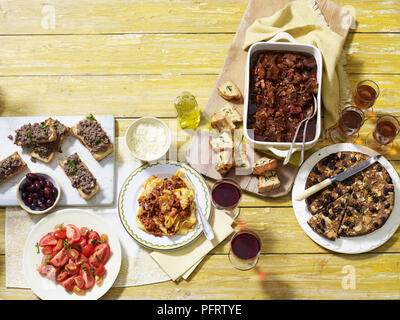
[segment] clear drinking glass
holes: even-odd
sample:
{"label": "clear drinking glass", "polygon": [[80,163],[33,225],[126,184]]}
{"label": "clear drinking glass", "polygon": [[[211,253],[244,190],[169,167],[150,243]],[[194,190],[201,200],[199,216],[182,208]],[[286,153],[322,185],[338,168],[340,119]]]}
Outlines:
{"label": "clear drinking glass", "polygon": [[256,266],[261,252],[261,241],[258,235],[253,231],[245,229],[239,231],[234,234],[230,242],[230,247],[229,258],[232,265],[236,268],[240,270],[247,270],[251,269]]}
{"label": "clear drinking glass", "polygon": [[224,178],[217,181],[213,185],[211,191],[212,198],[212,202],[215,208],[222,210],[228,211],[229,215],[236,219],[240,212],[239,204],[242,196],[242,190],[239,184],[235,180],[228,178]]}
{"label": "clear drinking glass", "polygon": [[370,80],[364,80],[360,82],[359,82],[356,87],[353,93],[353,101],[356,106],[362,109],[367,109],[373,106],[380,93],[380,91],[379,87],[374,81]]}
{"label": "clear drinking glass", "polygon": [[390,149],[391,149],[393,141],[398,134],[400,130],[400,124],[397,118],[393,116],[389,115],[383,115],[378,118],[374,131],[367,136],[366,141],[366,145],[373,149],[384,153]]}
{"label": "clear drinking glass", "polygon": [[338,122],[332,127],[327,129],[327,136],[331,141],[335,143],[344,142],[354,142],[358,138],[360,129],[364,123],[366,118],[364,112],[360,108],[353,106],[349,106],[341,111]]}

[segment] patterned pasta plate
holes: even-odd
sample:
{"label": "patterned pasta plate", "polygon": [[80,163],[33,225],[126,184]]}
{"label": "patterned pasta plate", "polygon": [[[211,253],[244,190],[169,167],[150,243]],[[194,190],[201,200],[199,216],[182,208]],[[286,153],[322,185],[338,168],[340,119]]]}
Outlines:
{"label": "patterned pasta plate", "polygon": [[199,220],[193,230],[185,235],[175,235],[170,237],[164,236],[159,237],[148,233],[138,228],[136,224],[136,218],[139,207],[138,199],[143,189],[143,185],[147,179],[154,175],[162,179],[170,177],[178,170],[184,172],[193,184],[194,190],[197,195],[196,209],[198,214],[203,213],[209,221],[212,213],[212,206],[210,190],[205,180],[199,173],[189,166],[185,164],[166,160],[168,161],[161,161],[148,163],[140,167],[130,174],[124,183],[120,191],[118,204],[119,214],[122,223],[126,230],[138,244],[144,247],[155,250],[173,250],[181,248],[193,242],[203,233],[203,229]]}

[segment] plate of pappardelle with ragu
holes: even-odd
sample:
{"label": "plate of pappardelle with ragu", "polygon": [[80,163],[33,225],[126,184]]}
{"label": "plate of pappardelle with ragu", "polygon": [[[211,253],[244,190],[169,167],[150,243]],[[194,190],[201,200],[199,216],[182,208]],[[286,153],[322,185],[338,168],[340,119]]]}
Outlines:
{"label": "plate of pappardelle with ragu", "polygon": [[378,161],[361,171],[342,181],[336,181],[332,184],[304,200],[296,201],[297,196],[305,190],[354,166],[378,154],[373,150],[364,146],[350,143],[342,143],[328,146],[316,152],[307,159],[299,170],[292,191],[292,201],[295,215],[301,227],[310,238],[318,244],[325,248],[339,253],[356,254],[371,251],[387,242],[396,231],[400,223],[400,180],[396,171],[387,159],[381,156]]}
{"label": "plate of pappardelle with ragu", "polygon": [[139,245],[154,250],[172,250],[181,248],[193,242],[202,234],[203,230],[201,223],[197,218],[197,214],[204,214],[208,221],[212,215],[212,205],[210,191],[204,178],[195,170],[183,163],[166,160],[147,163],[137,169],[128,176],[120,191],[118,207],[121,221],[126,230]]}

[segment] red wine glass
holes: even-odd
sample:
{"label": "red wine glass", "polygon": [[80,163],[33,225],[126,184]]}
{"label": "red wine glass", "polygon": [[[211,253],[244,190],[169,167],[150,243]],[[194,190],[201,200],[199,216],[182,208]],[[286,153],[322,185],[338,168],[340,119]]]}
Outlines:
{"label": "red wine glass", "polygon": [[245,229],[246,230],[241,230],[234,234],[230,242],[230,246],[229,257],[231,264],[236,268],[240,270],[247,270],[251,269],[256,266],[258,261],[261,250],[261,241],[258,235],[253,231]]}
{"label": "red wine glass", "polygon": [[239,205],[242,195],[242,190],[239,184],[235,180],[228,178],[224,178],[214,183],[212,187],[211,193],[212,197],[212,202],[215,208],[220,210],[224,210],[228,212],[230,216],[234,219],[239,215],[240,211]]}

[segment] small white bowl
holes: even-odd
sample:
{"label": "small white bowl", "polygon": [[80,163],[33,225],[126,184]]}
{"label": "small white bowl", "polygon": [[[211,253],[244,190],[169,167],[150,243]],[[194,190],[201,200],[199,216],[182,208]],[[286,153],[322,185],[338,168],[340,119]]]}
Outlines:
{"label": "small white bowl", "polygon": [[[172,138],[170,130],[168,126],[161,120],[157,118],[153,117],[143,117],[138,119],[131,124],[128,128],[125,134],[125,142],[132,155],[139,160],[146,162],[156,161],[162,157],[166,154],[170,147],[172,142]],[[160,151],[153,155],[148,157],[144,157],[137,154],[131,147],[131,141],[134,137],[134,133],[137,128],[139,124],[144,124],[142,123],[152,124],[159,127],[163,128],[166,138],[166,143],[164,147]],[[151,144],[150,140],[148,144]]]}
{"label": "small white bowl", "polygon": [[47,213],[53,209],[57,204],[59,201],[61,193],[61,189],[59,184],[55,178],[55,177],[47,173],[39,172],[32,172],[32,173],[37,175],[42,176],[47,180],[51,181],[53,185],[57,190],[58,191],[57,196],[52,206],[44,210],[33,210],[28,206],[26,205],[22,199],[22,192],[20,188],[24,182],[25,184],[26,178],[27,180],[26,175],[22,178],[17,187],[17,200],[19,204],[23,209],[29,213],[34,214],[43,214]]}

